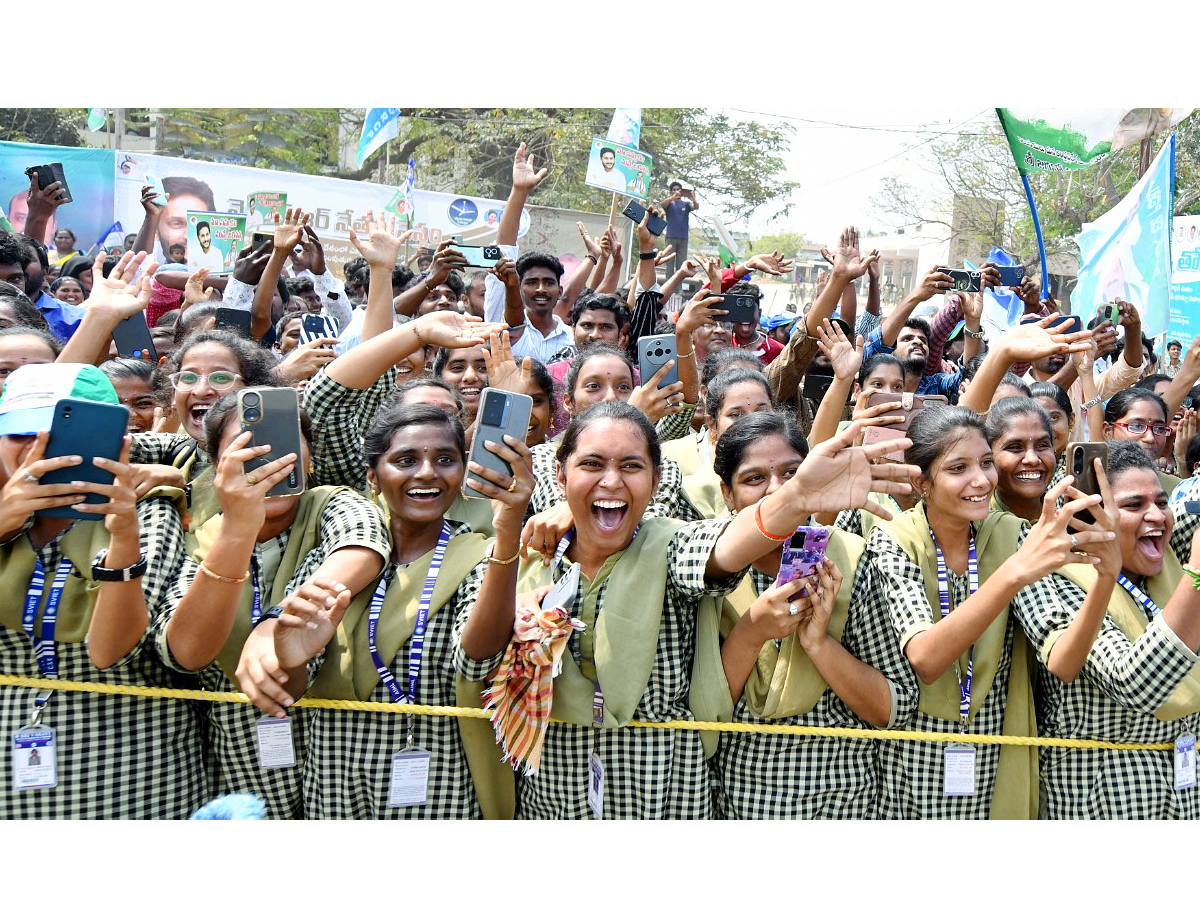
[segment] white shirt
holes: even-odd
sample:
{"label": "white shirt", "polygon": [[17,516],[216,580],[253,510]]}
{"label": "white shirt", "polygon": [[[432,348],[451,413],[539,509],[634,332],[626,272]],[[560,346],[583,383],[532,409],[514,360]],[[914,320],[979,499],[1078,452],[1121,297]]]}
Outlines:
{"label": "white shirt", "polygon": [[199,248],[189,249],[187,257],[188,270],[194,272],[201,268],[209,268],[211,274],[220,273],[224,268],[224,256],[216,246],[210,245],[208,251],[200,253]]}
{"label": "white shirt", "polygon": [[[573,331],[557,316],[553,316],[555,327],[549,334],[543,335],[531,323],[526,315],[524,327],[512,342],[513,356],[531,356],[544,364],[558,351],[574,344]],[[490,271],[485,280],[484,321],[504,322],[507,292],[506,286]],[[515,260],[519,254],[518,245],[498,245],[503,256]]]}

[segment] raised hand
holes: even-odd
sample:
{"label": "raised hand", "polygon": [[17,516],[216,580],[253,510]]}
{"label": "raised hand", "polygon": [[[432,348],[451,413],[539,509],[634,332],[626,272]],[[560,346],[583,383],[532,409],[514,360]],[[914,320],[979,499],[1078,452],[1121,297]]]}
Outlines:
{"label": "raised hand", "polygon": [[669,413],[673,412],[681,405],[683,385],[677,380],[662,384],[668,376],[675,380],[677,376],[674,361],[669,361],[644,383],[635,388],[630,397],[629,404],[638,408],[655,424]]}
{"label": "raised hand", "polygon": [[165,206],[159,204],[155,201],[159,196],[150,185],[146,185],[141,188],[140,203],[144,210],[147,216],[152,217],[156,219],[160,217],[165,210]]}
{"label": "raised hand", "polygon": [[577,220],[577,227],[585,246],[586,253],[596,257],[597,261],[605,252],[601,244],[591,237],[586,227],[583,222]]}
{"label": "raised hand", "polygon": [[791,272],[794,267],[794,260],[786,259],[782,252],[775,251],[768,254],[760,254],[753,256],[743,264],[747,269],[759,271],[771,275],[780,276]]}
{"label": "raised hand", "polygon": [[531,357],[526,356],[519,366],[515,361],[508,332],[501,331],[490,335],[487,347],[483,350],[488,376],[487,384],[490,387],[515,393],[528,393],[533,384],[532,376]]}
{"label": "raised hand", "polygon": [[49,432],[39,432],[21,463],[0,490],[0,537],[9,540],[18,532],[30,517],[46,509],[81,503],[86,499],[80,488],[71,484],[41,484],[39,479],[50,471],[82,464],[82,457],[72,456],[44,458]]}
{"label": "raised hand", "polygon": [[818,346],[828,359],[833,369],[835,377],[843,380],[855,378],[862,366],[864,341],[862,336],[858,334],[856,344],[851,343],[838,324],[826,318],[818,328]]}
{"label": "raised hand", "polygon": [[448,239],[441,242],[435,252],[429,269],[426,276],[426,283],[428,287],[432,288],[445,283],[451,271],[463,271],[467,263],[466,258],[457,247],[453,239]]}
{"label": "raised hand", "polygon": [[97,255],[93,268],[93,287],[88,299],[83,305],[86,310],[100,313],[117,320],[122,320],[145,309],[152,294],[151,277],[158,267],[158,262],[150,262],[143,275],[135,279],[136,273],[148,254],[142,251],[135,254],[129,250],[120,258],[107,277],[103,276],[103,266],[107,259],[106,253],[102,251]]}
{"label": "raised hand", "polygon": [[832,639],[828,630],[837,595],[841,588],[843,581],[842,574],[834,562],[826,557],[819,565],[815,578],[816,584],[808,589],[809,606],[807,612],[802,608],[797,618],[800,620],[797,636],[802,648],[810,654],[826,640]]}
{"label": "raised hand", "polygon": [[702,253],[697,253],[693,258],[699,267],[705,271],[709,279],[709,286],[712,292],[717,293],[721,293],[722,285],[720,262],[719,258],[710,257]]}
{"label": "raised hand", "polygon": [[367,213],[368,225],[367,241],[363,242],[352,227],[349,233],[349,240],[359,254],[374,268],[385,268],[390,271],[395,267],[403,243],[411,237],[413,232],[409,230],[397,233],[396,217],[393,213],[385,217],[382,210],[373,216],[370,208]]}
{"label": "raised hand", "polygon": [[944,293],[954,288],[954,279],[944,272],[939,272],[936,266],[925,274],[922,280],[912,291],[909,296],[915,297],[920,301],[927,300],[940,293]]}
{"label": "raised hand", "polygon": [[674,246],[669,244],[663,249],[658,251],[654,261],[655,267],[663,265],[675,259],[676,255]]}
{"label": "raised hand", "polygon": [[512,189],[527,192],[538,186],[548,176],[548,168],[544,167],[540,170],[535,170],[535,158],[533,154],[526,155],[526,145],[523,141],[515,153],[512,173],[513,177]]}
{"label": "raised hand", "polygon": [[322,368],[336,359],[337,355],[333,348],[341,340],[336,337],[319,337],[307,343],[298,345],[277,368],[276,372],[284,372],[293,384],[299,381],[310,378]]}
{"label": "raised hand", "polygon": [[278,213],[273,214],[275,229],[273,236],[273,245],[275,249],[289,255],[298,243],[309,221],[309,215],[304,213],[300,207],[293,207],[286,210],[282,221]]}
{"label": "raised hand", "polygon": [[303,665],[323,649],[334,635],[352,597],[351,593],[345,585],[323,577],[313,577],[301,585],[285,599],[274,634],[276,655],[279,666],[285,669],[293,669]]}
{"label": "raised hand", "polygon": [[43,187],[39,185],[37,173],[30,173],[30,186],[27,198],[28,215],[32,218],[42,217],[47,219],[54,213],[57,208],[66,202],[66,194],[60,182],[55,181]]}
{"label": "raised hand", "polygon": [[237,256],[233,269],[233,278],[245,284],[252,285],[257,285],[261,279],[273,249],[273,243],[263,242],[256,247],[250,246],[243,249]]}
{"label": "raised hand", "polygon": [[1017,326],[1006,333],[1000,345],[1016,360],[1030,362],[1055,354],[1078,353],[1088,349],[1092,335],[1091,331],[1082,331],[1069,335],[1063,333],[1070,323],[1065,321],[1056,326],[1050,327],[1055,317],[1047,317],[1036,323],[1028,323]]}
{"label": "raised hand", "polygon": [[855,447],[854,442],[863,426],[856,421],[836,437],[813,447],[796,474],[784,487],[796,497],[795,503],[809,513],[839,512],[845,509],[860,508],[884,519],[892,519],[892,513],[870,500],[870,493],[886,493],[894,496],[911,494],[912,479],[921,476],[917,466],[882,461],[884,457],[903,451],[912,445],[911,439],[906,438],[883,442],[866,447]]}
{"label": "raised hand", "polygon": [[867,270],[872,260],[878,258],[878,251],[873,251],[865,257],[862,255],[859,242],[859,235],[856,228],[849,226],[844,229],[840,235],[837,249],[831,259],[824,251],[823,254],[833,267],[833,275],[849,280],[854,280],[862,276]]}
{"label": "raised hand", "polygon": [[476,317],[463,315],[451,310],[439,310],[421,316],[410,324],[419,341],[425,345],[449,348],[463,348],[482,344],[497,333],[505,331],[506,327],[503,322],[486,322]]}
{"label": "raised hand", "polygon": [[270,446],[249,446],[254,435],[250,432],[243,432],[235,437],[220,456],[214,475],[214,486],[222,509],[229,520],[247,533],[257,534],[265,520],[267,492],[282,481],[294,470],[297,460],[293,452],[248,473],[244,463],[270,453]]}
{"label": "raised hand", "polygon": [[[721,301],[721,295],[702,288],[684,307],[676,323],[676,335],[681,338],[688,337],[701,326],[719,324],[721,318],[728,314],[725,310],[715,308]],[[699,265],[689,261],[694,267]],[[687,343],[681,339],[680,344]]]}
{"label": "raised hand", "polygon": [[[1042,514],[1011,561],[1028,585],[1070,563],[1087,563],[1100,566],[1111,564],[1106,548],[1098,547],[1105,542],[1116,543],[1116,532],[1100,525],[1094,525],[1076,518],[1077,513],[1091,508],[1095,517],[1103,497],[1083,494],[1071,488],[1074,479],[1069,476],[1048,491],[1043,500]],[[1070,490],[1073,497],[1059,508],[1056,502]],[[1097,521],[1110,521],[1102,516]],[[1118,552],[1117,566],[1121,565]],[[1068,527],[1076,533],[1070,534]]]}
{"label": "raised hand", "polygon": [[[300,251],[296,256],[297,262],[309,271],[318,276],[324,274],[326,269],[323,247],[318,236],[311,226],[305,225],[303,234],[300,239]],[[368,219],[372,213],[368,208]],[[403,242],[404,236],[399,241]]]}
{"label": "raised hand", "polygon": [[204,282],[210,272],[210,268],[204,267],[190,274],[185,282],[180,309],[185,310],[196,303],[211,301],[216,289],[211,287],[204,289]]}

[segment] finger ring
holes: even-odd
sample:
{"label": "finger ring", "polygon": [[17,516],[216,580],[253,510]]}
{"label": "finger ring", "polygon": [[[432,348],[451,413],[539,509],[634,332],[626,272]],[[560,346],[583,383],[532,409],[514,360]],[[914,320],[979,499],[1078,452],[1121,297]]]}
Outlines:
{"label": "finger ring", "polygon": [[1072,552],[1076,552],[1078,545],[1078,541],[1077,536],[1071,534],[1071,548]]}
{"label": "finger ring", "polygon": [[508,486],[507,491],[511,493],[515,491],[517,484],[517,479],[515,475],[510,485]]}
{"label": "finger ring", "polygon": [[791,603],[788,609],[790,616],[797,616],[799,613],[799,609],[795,603]]}
{"label": "finger ring", "polygon": [[23,474],[24,480],[31,483],[39,483],[39,478],[35,476],[27,469]]}
{"label": "finger ring", "polygon": [[257,477],[252,474],[248,474],[245,476],[248,484],[255,485],[258,481]]}

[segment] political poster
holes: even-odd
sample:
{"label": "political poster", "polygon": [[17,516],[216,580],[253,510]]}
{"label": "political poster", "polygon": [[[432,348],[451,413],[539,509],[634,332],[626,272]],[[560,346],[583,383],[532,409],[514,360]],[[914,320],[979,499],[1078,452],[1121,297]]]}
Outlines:
{"label": "political poster", "polygon": [[279,191],[258,191],[251,194],[247,197],[246,211],[247,217],[246,227],[249,234],[259,230],[272,230],[274,226],[274,215],[278,214],[282,221],[287,207],[287,193]]}
{"label": "political poster", "polygon": [[650,155],[634,148],[618,144],[596,136],[592,142],[587,171],[585,175],[585,183],[601,189],[630,196],[644,201],[648,199],[652,170],[652,159]]}
{"label": "political poster", "polygon": [[243,214],[215,213],[205,210],[194,210],[186,212],[187,226],[187,267],[190,272],[207,267],[212,275],[231,273],[238,254],[246,245],[247,236],[246,227],[247,216]]}
{"label": "political poster", "polygon": [[1167,337],[1181,342],[1185,350],[1196,335],[1200,334],[1200,216],[1174,216],[1172,223],[1172,269],[1170,315]]}
{"label": "political poster", "polygon": [[45,235],[39,236],[46,245],[53,245],[53,232],[59,227],[69,227],[76,236],[76,248],[85,249],[95,244],[116,220],[141,223],[143,216],[139,202],[132,218],[123,219],[113,215],[113,150],[80,148],[0,141],[0,202],[15,231],[23,232],[28,213],[29,176],[24,174],[27,167],[61,161],[74,202],[59,206],[49,221]]}

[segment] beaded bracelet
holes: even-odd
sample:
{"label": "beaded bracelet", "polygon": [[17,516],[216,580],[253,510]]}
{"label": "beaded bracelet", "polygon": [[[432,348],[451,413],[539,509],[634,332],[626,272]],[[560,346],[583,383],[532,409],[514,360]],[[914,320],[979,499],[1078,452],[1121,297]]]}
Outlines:
{"label": "beaded bracelet", "polygon": [[758,501],[755,505],[754,520],[756,526],[762,536],[771,541],[780,543],[788,539],[790,535],[779,536],[772,534],[766,530],[762,522],[761,515],[761,503],[766,499],[764,496],[763,500]]}

